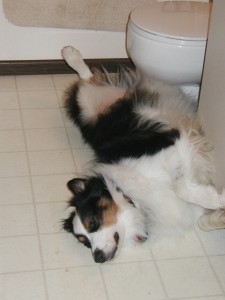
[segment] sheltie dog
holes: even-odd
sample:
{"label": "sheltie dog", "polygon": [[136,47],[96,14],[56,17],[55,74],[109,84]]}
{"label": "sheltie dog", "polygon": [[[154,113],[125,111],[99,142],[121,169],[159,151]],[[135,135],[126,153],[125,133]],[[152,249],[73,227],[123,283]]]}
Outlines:
{"label": "sheltie dog", "polygon": [[154,82],[135,71],[123,67],[117,74],[109,75],[105,70],[91,72],[78,51],[71,47],[64,47],[61,54],[65,60],[79,75],[79,80],[72,85],[66,93],[65,106],[67,114],[80,130],[84,140],[94,151],[96,158],[92,168],[85,177],[72,179],[68,182],[68,186],[73,196],[68,205],[75,209],[63,223],[64,230],[72,233],[81,243],[90,248],[95,262],[100,263],[110,260],[116,256],[123,245],[130,242],[137,243],[163,235],[175,232],[181,232],[199,222],[200,227],[206,230],[225,227],[225,192],[218,193],[214,186],[214,174],[213,151],[205,136],[197,115],[197,103],[179,89],[159,82]]}

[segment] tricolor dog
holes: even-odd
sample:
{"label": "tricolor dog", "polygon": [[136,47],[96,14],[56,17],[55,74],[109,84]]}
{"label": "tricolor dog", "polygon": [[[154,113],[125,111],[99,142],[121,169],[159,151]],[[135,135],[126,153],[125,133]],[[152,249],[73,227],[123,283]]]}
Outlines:
{"label": "tricolor dog", "polygon": [[65,230],[72,233],[82,243],[91,249],[94,260],[99,263],[110,260],[119,254],[119,250],[127,243],[139,243],[147,239],[151,240],[158,236],[175,232],[182,232],[198,222],[202,229],[225,228],[225,192],[218,193],[214,186],[214,168],[212,147],[205,138],[203,130],[198,118],[196,102],[183,93],[177,88],[149,80],[137,72],[124,68],[112,76],[103,70],[91,72],[78,51],[70,46],[62,49],[62,55],[66,62],[79,74],[80,80],[75,82],[68,90],[66,94],[65,106],[67,114],[80,130],[84,140],[94,151],[96,158],[92,168],[84,177],[75,178],[68,182],[68,187],[72,193],[72,198],[68,204],[75,209],[63,223]]}

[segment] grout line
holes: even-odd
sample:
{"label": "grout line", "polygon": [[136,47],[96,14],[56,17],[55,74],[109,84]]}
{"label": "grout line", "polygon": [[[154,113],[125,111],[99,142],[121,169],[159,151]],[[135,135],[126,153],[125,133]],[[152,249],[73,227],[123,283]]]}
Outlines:
{"label": "grout line", "polygon": [[102,266],[99,266],[99,268],[103,284],[106,296],[107,299],[109,300],[110,298],[107,287],[106,281],[105,280],[103,271]]}
{"label": "grout line", "polygon": [[187,297],[171,298],[168,299],[172,300],[185,300],[194,299],[205,300],[209,299],[210,300],[215,297],[221,297],[222,295],[222,297],[225,295],[221,294],[216,294],[218,295],[204,296],[196,296],[193,298],[194,297],[189,298],[191,297]]}
{"label": "grout line", "polygon": [[[82,265],[78,266],[74,266],[68,267],[69,266],[60,267],[50,268],[46,268],[45,271],[53,271],[69,269],[87,268],[95,268],[98,266],[96,265]],[[41,272],[41,269],[35,269],[31,270],[26,270],[22,271],[8,272],[0,273],[0,275],[4,275],[17,274],[24,273],[37,272]],[[63,298],[62,300],[64,300]]]}
{"label": "grout line", "polygon": [[[65,175],[69,175],[74,174],[79,172],[66,172],[64,173],[51,173],[35,174],[31,174],[31,177],[35,177],[50,176],[56,176]],[[7,176],[0,176],[0,179],[18,178],[29,178],[29,175],[14,176],[10,176],[11,175]]]}
{"label": "grout line", "polygon": [[[24,128],[25,131],[34,130],[42,130],[57,129],[64,129],[66,128],[63,126],[56,126],[54,127],[40,127],[38,128],[34,127],[28,128]],[[21,131],[24,129],[20,128],[10,128],[8,129],[0,129],[0,132],[9,131]],[[67,128],[73,128],[71,127],[65,127]]]}
{"label": "grout line", "polygon": [[71,148],[71,146],[67,147],[69,148],[57,148],[57,149],[55,148],[35,150],[31,150],[29,149],[25,150],[11,151],[0,151],[0,153],[4,154],[9,153],[26,153],[28,151],[33,153],[36,152],[42,152],[63,151],[67,151],[75,149],[76,150],[81,150],[85,149],[85,150],[88,148]]}
{"label": "grout line", "polygon": [[[70,141],[69,135],[67,130],[66,121],[64,117],[63,111],[64,109],[65,108],[61,107],[59,109],[61,113],[62,119],[64,126],[66,134],[69,147],[70,152],[72,157],[73,162],[76,173],[78,173],[78,167],[75,160],[73,153],[73,149]],[[56,93],[57,95],[57,99],[60,106],[60,101],[58,93]],[[53,77],[53,83],[55,87],[56,90],[56,87],[55,82]],[[82,148],[77,148],[80,149],[84,149]]]}
{"label": "grout line", "polygon": [[44,284],[45,295],[46,299],[49,299],[48,294],[47,280],[44,267],[44,260],[42,248],[41,243],[40,231],[39,230],[38,217],[35,200],[34,189],[33,189],[31,169],[29,160],[27,143],[26,138],[24,125],[21,107],[20,100],[19,92],[18,90],[17,81],[15,77],[17,95],[18,99],[18,103],[20,110],[20,114],[22,125],[24,138],[24,142],[26,151],[26,156],[28,168],[29,179],[31,190],[33,202],[34,211],[35,217],[35,221],[37,232],[38,243],[39,247],[39,251],[41,263],[41,270],[43,278]]}
{"label": "grout line", "polygon": [[[220,255],[208,255],[207,250],[206,250],[202,241],[196,229],[194,228],[195,231],[198,239],[202,247],[205,254],[205,258],[206,258],[213,273],[221,290],[221,292],[222,290],[224,294],[225,292],[225,291],[215,270],[210,259],[211,256],[215,257],[216,256],[222,256]],[[225,254],[221,255],[224,256],[224,255]]]}
{"label": "grout line", "polygon": [[4,206],[13,206],[26,205],[30,205],[34,203],[35,202],[37,204],[52,204],[50,203],[54,204],[61,203],[61,204],[66,202],[61,200],[59,201],[47,201],[39,202],[41,201],[27,202],[14,203],[4,204],[0,204],[0,208],[2,206],[6,207]]}
{"label": "grout line", "polygon": [[166,299],[169,299],[169,295],[168,294],[162,278],[158,265],[153,252],[150,247],[150,251],[152,256],[152,261],[156,269],[161,285],[166,296]]}

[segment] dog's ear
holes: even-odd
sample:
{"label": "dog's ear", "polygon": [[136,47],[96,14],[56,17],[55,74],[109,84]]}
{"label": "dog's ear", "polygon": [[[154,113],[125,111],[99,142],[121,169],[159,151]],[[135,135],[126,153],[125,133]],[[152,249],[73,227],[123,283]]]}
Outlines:
{"label": "dog's ear", "polygon": [[70,180],[67,184],[68,187],[71,192],[75,195],[76,195],[81,192],[84,191],[85,187],[85,184],[87,180],[85,179],[79,178],[75,178],[71,180]]}
{"label": "dog's ear", "polygon": [[62,229],[63,229],[68,232],[70,233],[74,233],[73,226],[73,220],[75,216],[75,212],[71,212],[68,218],[63,220],[62,221]]}

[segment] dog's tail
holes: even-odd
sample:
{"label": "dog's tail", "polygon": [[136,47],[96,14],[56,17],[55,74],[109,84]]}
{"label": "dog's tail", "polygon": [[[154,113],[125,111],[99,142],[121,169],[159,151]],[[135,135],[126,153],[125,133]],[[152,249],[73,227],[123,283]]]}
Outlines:
{"label": "dog's tail", "polygon": [[78,74],[80,78],[86,81],[89,81],[93,76],[89,68],[85,63],[79,51],[76,49],[70,46],[65,46],[61,51],[62,56],[63,58],[71,68],[73,68]]}

